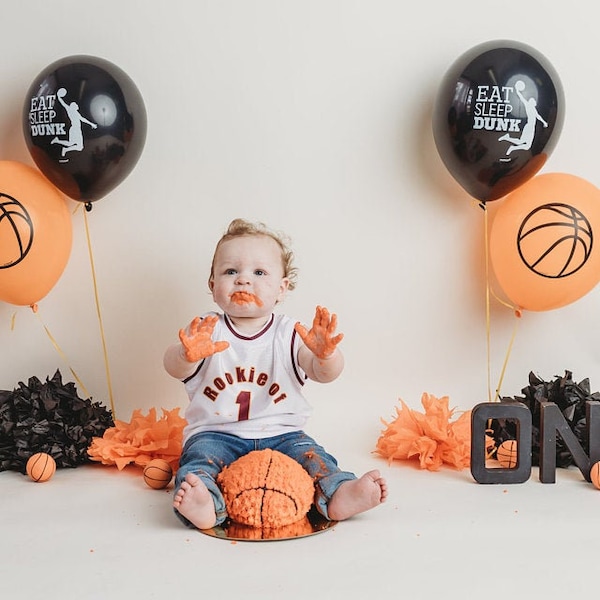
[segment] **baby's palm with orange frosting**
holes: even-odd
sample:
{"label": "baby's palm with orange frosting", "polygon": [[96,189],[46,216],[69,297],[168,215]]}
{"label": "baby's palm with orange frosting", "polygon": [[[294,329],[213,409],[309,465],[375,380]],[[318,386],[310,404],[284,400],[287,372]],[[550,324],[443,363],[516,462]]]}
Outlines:
{"label": "baby's palm with orange frosting", "polygon": [[213,341],[212,336],[215,325],[218,320],[218,316],[208,316],[203,319],[197,317],[191,322],[188,333],[184,328],[179,331],[179,338],[183,346],[185,358],[190,362],[197,362],[229,347],[229,343],[225,341]]}
{"label": "baby's palm with orange frosting", "polygon": [[318,359],[325,359],[331,356],[335,351],[338,344],[342,341],[343,337],[342,333],[335,335],[335,331],[337,327],[337,316],[329,313],[326,307],[317,306],[315,315],[311,329],[307,330],[302,324],[296,323],[295,328],[305,344]]}

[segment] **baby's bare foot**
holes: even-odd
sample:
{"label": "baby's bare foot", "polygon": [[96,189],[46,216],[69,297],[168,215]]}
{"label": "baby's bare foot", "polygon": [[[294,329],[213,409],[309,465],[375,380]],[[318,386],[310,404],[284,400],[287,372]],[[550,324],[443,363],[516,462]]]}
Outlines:
{"label": "baby's bare foot", "polygon": [[208,529],[214,526],[216,522],[216,516],[212,497],[207,487],[198,476],[192,473],[188,473],[174,497],[173,505],[178,511],[182,515],[186,518],[199,529]]}
{"label": "baby's bare foot", "polygon": [[328,510],[329,518],[333,520],[345,520],[357,514],[373,508],[386,500],[387,496],[387,483],[378,470],[374,470],[366,473],[359,479],[347,481],[340,485],[332,497],[328,505]]}

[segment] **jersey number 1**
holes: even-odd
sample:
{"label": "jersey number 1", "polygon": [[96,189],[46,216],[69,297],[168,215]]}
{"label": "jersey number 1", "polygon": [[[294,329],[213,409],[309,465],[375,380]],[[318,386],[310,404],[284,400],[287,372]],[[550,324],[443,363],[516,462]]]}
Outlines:
{"label": "jersey number 1", "polygon": [[241,391],[236,398],[236,402],[239,406],[238,417],[238,421],[244,421],[249,419],[249,413],[251,394],[249,391]]}

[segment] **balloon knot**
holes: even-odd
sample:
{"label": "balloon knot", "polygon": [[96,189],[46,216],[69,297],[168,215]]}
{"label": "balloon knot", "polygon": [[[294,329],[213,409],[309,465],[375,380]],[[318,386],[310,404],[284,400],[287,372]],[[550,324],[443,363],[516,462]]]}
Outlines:
{"label": "balloon knot", "polygon": [[522,316],[522,309],[518,308],[515,308],[514,313],[516,318],[521,318]]}
{"label": "balloon knot", "polygon": [[88,213],[89,212],[91,211],[93,207],[91,202],[86,202],[85,205],[85,209]]}
{"label": "balloon knot", "polygon": [[33,313],[37,313],[38,309],[38,304],[36,303],[34,303],[30,305],[31,311],[32,309]]}

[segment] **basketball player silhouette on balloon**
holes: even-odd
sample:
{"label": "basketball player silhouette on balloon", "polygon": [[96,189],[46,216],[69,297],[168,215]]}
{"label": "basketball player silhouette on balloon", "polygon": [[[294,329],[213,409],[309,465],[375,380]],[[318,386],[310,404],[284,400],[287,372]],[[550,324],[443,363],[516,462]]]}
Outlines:
{"label": "basketball player silhouette on balloon", "polygon": [[523,105],[526,115],[526,121],[519,138],[511,137],[508,133],[498,138],[498,141],[507,141],[512,144],[506,151],[507,155],[516,150],[529,150],[533,143],[537,121],[541,122],[544,128],[548,127],[548,123],[543,119],[537,110],[537,103],[535,98],[526,99],[521,92],[526,88],[524,82],[520,80],[515,83],[515,91]]}
{"label": "basketball player silhouette on balloon", "polygon": [[358,477],[351,472],[341,470],[336,459],[302,430],[312,409],[301,392],[306,379],[322,383],[334,381],[342,372],[344,360],[338,346],[344,335],[336,334],[337,318],[324,307],[317,307],[310,330],[285,315],[274,313],[274,309],[295,286],[296,271],[286,239],[262,224],[235,219],[216,246],[208,283],[213,299],[222,312],[211,312],[196,318],[178,334],[180,341],[168,347],[163,358],[166,372],[184,383],[190,401],[185,414],[187,423],[183,433],[183,448],[176,477],[173,504],[176,515],[189,527],[208,529],[224,522],[228,516],[223,496],[216,482],[219,471],[252,450],[269,449],[279,451],[300,463],[312,477],[315,484],[314,506],[326,519],[340,521],[370,509],[385,501],[388,487],[377,469]]}

